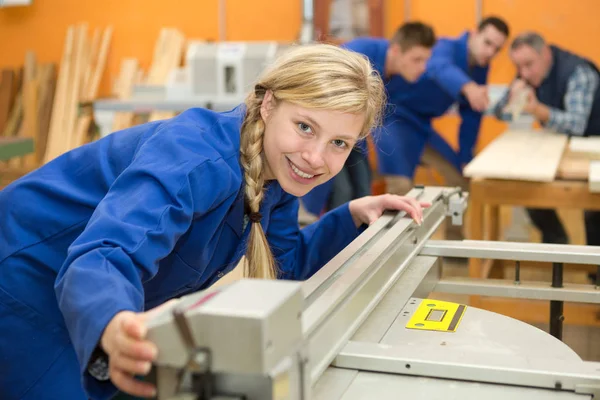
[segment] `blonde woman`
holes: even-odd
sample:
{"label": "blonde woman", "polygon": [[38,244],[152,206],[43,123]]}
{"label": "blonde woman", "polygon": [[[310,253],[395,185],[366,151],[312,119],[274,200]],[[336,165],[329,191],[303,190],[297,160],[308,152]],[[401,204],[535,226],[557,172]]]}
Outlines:
{"label": "blonde woman", "polygon": [[385,209],[405,210],[420,223],[423,205],[410,198],[389,195],[360,198],[331,211],[311,226],[299,231],[297,220],[298,197],[338,174],[353,146],[378,124],[384,100],[383,82],[364,57],[331,45],[300,46],[285,54],[264,73],[243,105],[229,112],[217,113],[203,109],[191,109],[172,119],[133,127],[69,152],[0,191],[0,388],[3,399],[108,399],[118,390],[138,396],[151,396],[155,388],[133,378],[147,373],[157,350],[145,339],[144,311],[175,297],[207,288],[234,267],[244,254],[247,260],[247,277],[305,280],[360,234],[361,226],[375,221]]}

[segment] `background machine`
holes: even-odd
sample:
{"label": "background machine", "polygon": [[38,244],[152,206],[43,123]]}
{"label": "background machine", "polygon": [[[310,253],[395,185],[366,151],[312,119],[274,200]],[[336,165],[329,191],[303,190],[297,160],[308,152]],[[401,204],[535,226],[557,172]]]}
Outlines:
{"label": "background machine", "polygon": [[480,241],[436,241],[429,238],[447,217],[460,224],[467,202],[467,195],[451,188],[426,187],[415,189],[409,194],[432,203],[420,227],[402,213],[391,213],[382,217],[310,279],[304,282],[245,280],[186,296],[150,321],[149,338],[159,346],[159,355],[150,377],[158,386],[158,400],[212,400],[289,400],[422,399],[512,399],[579,400],[600,398],[600,363],[586,362],[559,339],[533,326],[504,316],[468,306],[428,298],[431,293],[456,293],[592,303],[600,303],[600,290],[592,284],[554,288],[550,284],[483,280],[440,280],[440,258],[445,256],[594,264],[600,264],[600,252],[593,247]]}

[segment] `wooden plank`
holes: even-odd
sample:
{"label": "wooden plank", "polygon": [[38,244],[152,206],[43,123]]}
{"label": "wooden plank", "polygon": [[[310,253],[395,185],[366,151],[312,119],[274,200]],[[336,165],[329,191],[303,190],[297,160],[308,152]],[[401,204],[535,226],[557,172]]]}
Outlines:
{"label": "wooden plank", "polygon": [[[114,96],[119,99],[129,99],[131,96],[133,85],[139,82],[139,64],[137,59],[133,58],[127,58],[122,60],[120,72],[117,80],[113,89]],[[120,112],[115,114],[112,130],[115,131],[121,130],[131,126],[133,118],[133,112]]]}
{"label": "wooden plank", "polygon": [[600,193],[600,161],[591,161],[589,167],[589,173],[588,180],[589,188],[590,192],[595,193]]}
{"label": "wooden plank", "polygon": [[568,150],[567,150],[560,163],[558,169],[556,177],[560,179],[575,180],[581,180],[585,181],[588,179],[589,171],[590,160],[588,159],[579,157],[573,154]]}
{"label": "wooden plank", "polygon": [[64,48],[59,69],[59,74],[54,99],[46,150],[44,157],[44,162],[48,162],[54,158],[59,154],[60,144],[63,139],[63,133],[66,125],[64,124],[65,112],[65,108],[70,78],[73,52],[76,30],[74,26],[69,26],[66,35]]}
{"label": "wooden plank", "polygon": [[568,147],[569,151],[575,156],[580,158],[584,158],[590,160],[600,160],[600,137],[596,136],[591,136],[589,137],[571,137]]}
{"label": "wooden plank", "polygon": [[99,53],[100,53],[101,39],[101,33],[102,33],[100,28],[96,28],[93,35],[90,43],[90,47],[87,48],[88,52],[87,54],[88,56],[85,63],[86,67],[82,80],[80,95],[79,97],[84,101],[88,101],[88,93],[91,83],[94,72],[94,66],[96,65]]}
{"label": "wooden plank", "polygon": [[76,136],[77,123],[79,112],[79,104],[82,79],[85,69],[86,55],[88,43],[87,32],[88,28],[86,24],[81,24],[78,29],[76,52],[75,53],[75,64],[74,71],[71,78],[71,84],[68,96],[67,113],[65,116],[65,122],[67,123],[66,136],[65,140],[62,145],[57,156],[75,147],[77,139]]}
{"label": "wooden plank", "polygon": [[90,101],[96,99],[99,87],[105,68],[113,32],[112,26],[108,26],[104,31],[102,35],[102,40],[97,58],[92,60],[93,64],[92,69],[93,73],[89,84],[85,91],[87,91],[86,96],[83,97],[82,101]]}
{"label": "wooden plank", "polygon": [[21,123],[23,112],[23,101],[22,94],[18,93],[16,97],[9,117],[2,134],[3,137],[11,137],[16,136],[18,130]]}
{"label": "wooden plank", "polygon": [[571,208],[595,210],[600,210],[600,194],[590,193],[587,182],[558,180],[553,182],[533,182],[485,179],[477,178],[470,181],[471,202],[477,195],[477,201],[487,205],[493,204],[502,205],[515,205],[540,208]]}
{"label": "wooden plank", "polygon": [[148,73],[146,84],[153,85],[159,85],[164,83],[166,79],[166,76],[163,71],[164,60],[169,52],[169,42],[172,34],[172,30],[168,28],[162,28],[159,33],[159,36],[155,44],[152,60]]}
{"label": "wooden plank", "polygon": [[[147,83],[153,85],[162,85],[166,84],[170,72],[180,66],[185,44],[185,38],[181,32],[176,29],[167,28],[160,35],[155,54],[155,58],[151,67]],[[177,113],[165,111],[157,111],[151,113],[148,120],[149,122],[171,118]]]}
{"label": "wooden plank", "polygon": [[[82,86],[81,95],[79,99],[82,102],[89,102],[96,99],[100,81],[103,75],[111,39],[112,37],[112,27],[108,26],[102,34],[102,42],[97,44],[97,49],[92,48],[91,51],[92,56],[88,60],[87,70],[90,71],[90,78],[82,77]],[[93,119],[91,111],[85,110],[82,114],[77,117],[71,142],[69,147],[65,151],[78,147],[89,142],[89,133]],[[96,46],[94,43],[92,46]]]}
{"label": "wooden plank", "polygon": [[39,70],[39,80],[40,84],[38,102],[38,129],[35,155],[37,164],[39,165],[43,162],[43,158],[46,151],[48,137],[50,125],[50,120],[53,107],[53,101],[56,84],[56,65],[52,63],[48,63],[41,66]]}
{"label": "wooden plank", "polygon": [[[37,78],[38,69],[36,57],[34,52],[28,51],[26,55],[23,84],[23,119],[17,136],[24,138],[32,138],[34,142],[34,148],[37,144],[36,141],[38,129],[38,90],[39,82]],[[34,167],[36,163],[34,154],[28,154],[22,161],[26,167]],[[11,162],[11,166],[16,167],[20,164],[21,160],[14,158]]]}
{"label": "wooden plank", "polygon": [[15,78],[15,72],[11,69],[3,69],[1,73],[0,82],[0,133],[3,132],[10,115],[11,110],[13,101],[13,91],[14,93],[13,85],[16,85]]}
{"label": "wooden plank", "polygon": [[566,135],[540,131],[516,130],[509,130],[492,142],[465,167],[464,175],[471,178],[482,178],[505,179],[544,182],[550,182],[554,180],[568,140]]}

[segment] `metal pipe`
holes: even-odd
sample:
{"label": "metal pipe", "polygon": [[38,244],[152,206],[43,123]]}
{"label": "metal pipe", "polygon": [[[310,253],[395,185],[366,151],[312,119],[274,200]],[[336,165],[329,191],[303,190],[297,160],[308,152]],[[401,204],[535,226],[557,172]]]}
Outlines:
{"label": "metal pipe", "polygon": [[600,305],[600,298],[598,290],[593,285],[573,284],[567,284],[562,288],[554,288],[549,286],[547,282],[522,282],[518,285],[508,280],[500,279],[476,278],[451,277],[439,281],[432,291],[442,293],[472,295],[507,298],[528,299],[542,301],[551,301],[553,300],[567,302],[596,304]]}
{"label": "metal pipe", "polygon": [[425,255],[442,257],[475,258],[518,261],[553,262],[580,264],[589,264],[596,265],[600,264],[600,248],[593,246],[571,245],[536,243],[525,243],[493,241],[464,240],[460,241],[442,240],[429,240],[421,251],[421,255]]}

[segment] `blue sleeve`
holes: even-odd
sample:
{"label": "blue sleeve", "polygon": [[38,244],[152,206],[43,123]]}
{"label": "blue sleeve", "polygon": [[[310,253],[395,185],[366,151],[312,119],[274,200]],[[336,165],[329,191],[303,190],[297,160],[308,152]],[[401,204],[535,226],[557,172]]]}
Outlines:
{"label": "blue sleeve", "polygon": [[284,279],[297,280],[303,280],[307,279],[328,262],[356,238],[364,227],[357,229],[352,219],[347,203],[325,214],[316,222],[300,230],[297,223],[298,207],[298,199],[292,196],[287,196],[286,200],[277,206],[272,213],[267,235],[268,240],[280,269],[280,277]]}
{"label": "blue sleeve", "polygon": [[363,54],[367,56],[370,56],[370,51],[368,51],[369,47],[368,43],[366,40],[358,39],[354,39],[356,40],[351,40],[342,44],[341,47],[345,48],[345,49],[349,50]]}
{"label": "blue sleeve", "polygon": [[462,69],[457,66],[454,60],[455,56],[452,43],[440,41],[435,47],[431,57],[428,62],[426,75],[433,80],[445,91],[456,100],[460,97],[462,87],[472,80]]}
{"label": "blue sleeve", "polygon": [[385,52],[378,45],[377,41],[371,38],[358,38],[342,44],[341,47],[354,52],[359,53],[368,58],[374,69],[383,77],[385,74],[384,67],[385,69]]}
{"label": "blue sleeve", "polygon": [[475,111],[467,104],[460,104],[459,111],[462,121],[459,130],[459,161],[461,165],[465,165],[471,161],[473,157],[473,151],[476,144],[480,128],[482,116],[482,113]]}
{"label": "blue sleeve", "polygon": [[[158,131],[142,145],[130,164],[117,178],[104,198],[97,206],[86,228],[70,247],[65,261],[57,276],[55,292],[80,364],[85,389],[92,398],[109,398],[117,389],[109,382],[99,382],[86,373],[89,359],[107,325],[116,313],[125,310],[140,312],[144,307],[144,295],[142,283],[157,274],[159,261],[171,252],[180,236],[188,230],[194,218],[209,211],[228,196],[234,180],[224,159],[209,159],[207,155],[202,155],[202,146],[198,146],[200,132],[196,126],[171,126],[162,131]],[[212,190],[201,190],[208,187]]]}

